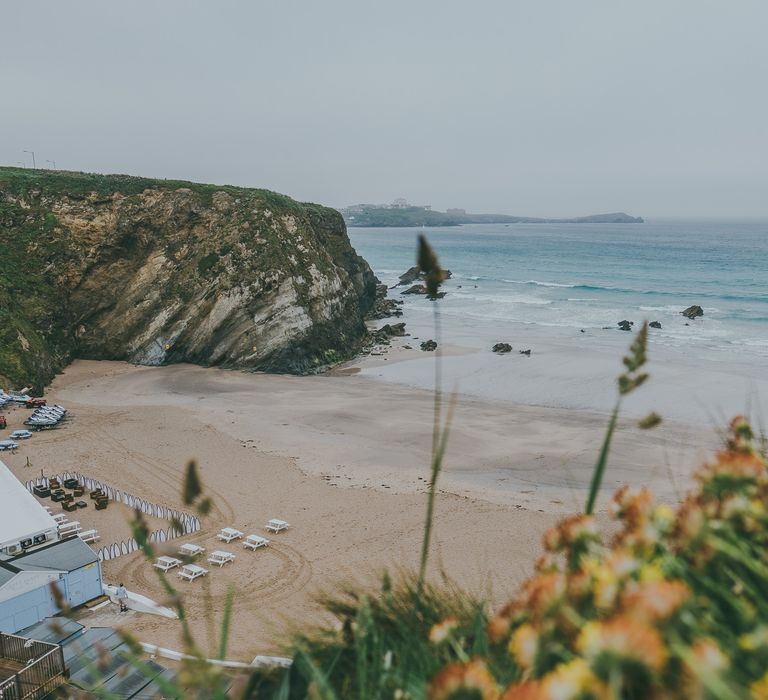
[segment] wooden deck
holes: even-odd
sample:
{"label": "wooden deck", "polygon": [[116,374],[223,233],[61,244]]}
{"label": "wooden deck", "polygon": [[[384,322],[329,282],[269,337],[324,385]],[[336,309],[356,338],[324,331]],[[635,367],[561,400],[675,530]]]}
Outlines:
{"label": "wooden deck", "polygon": [[21,663],[0,657],[0,681],[6,680],[14,675],[25,666]]}

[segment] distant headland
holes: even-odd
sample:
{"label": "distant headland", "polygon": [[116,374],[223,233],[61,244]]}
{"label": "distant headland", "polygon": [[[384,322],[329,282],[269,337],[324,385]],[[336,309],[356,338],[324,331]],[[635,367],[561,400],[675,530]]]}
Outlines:
{"label": "distant headland", "polygon": [[600,214],[571,218],[544,218],[517,216],[498,214],[472,214],[463,209],[451,208],[444,212],[434,210],[428,205],[412,205],[404,199],[397,199],[391,204],[358,204],[340,210],[347,225],[351,227],[417,227],[458,226],[466,224],[557,223],[644,223],[643,217],[633,217],[623,212]]}

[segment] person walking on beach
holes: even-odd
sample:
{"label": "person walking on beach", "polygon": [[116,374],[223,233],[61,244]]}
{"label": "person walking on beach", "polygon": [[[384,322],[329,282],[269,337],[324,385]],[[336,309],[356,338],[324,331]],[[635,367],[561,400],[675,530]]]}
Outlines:
{"label": "person walking on beach", "polygon": [[120,583],[117,589],[116,597],[117,597],[119,605],[119,612],[127,612],[128,610],[127,604],[128,594],[127,590],[122,582]]}

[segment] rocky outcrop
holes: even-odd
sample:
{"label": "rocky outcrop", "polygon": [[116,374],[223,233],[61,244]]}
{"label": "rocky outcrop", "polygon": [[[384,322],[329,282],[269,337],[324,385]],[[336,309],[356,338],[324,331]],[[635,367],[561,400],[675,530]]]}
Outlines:
{"label": "rocky outcrop", "polygon": [[407,335],[405,329],[405,322],[393,324],[386,324],[381,328],[372,333],[373,339],[378,343],[388,343],[390,338],[395,337],[402,337]]}
{"label": "rocky outcrop", "polygon": [[623,320],[617,323],[620,330],[625,331],[631,331],[634,324],[635,323],[627,320]]}
{"label": "rocky outcrop", "polygon": [[181,362],[303,374],[353,355],[366,335],[363,319],[375,303],[377,281],[366,262],[352,249],[340,213],[322,206],[300,203],[270,191],[128,177],[0,168],[0,244],[4,261],[0,273],[0,375],[9,385],[32,384],[38,389],[73,358],[116,359],[151,365]]}
{"label": "rocky outcrop", "polygon": [[703,316],[704,313],[702,307],[697,305],[692,305],[680,313],[687,318],[692,319]]}
{"label": "rocky outcrop", "polygon": [[501,342],[495,344],[492,348],[492,352],[499,354],[503,354],[508,353],[512,351],[512,346],[507,343]]}
{"label": "rocky outcrop", "polygon": [[425,285],[418,283],[420,284],[415,284],[410,287],[402,292],[400,293],[403,295],[427,295],[427,289]]}
{"label": "rocky outcrop", "polygon": [[399,317],[403,315],[402,307],[403,305],[403,300],[389,299],[387,296],[387,286],[382,284],[377,284],[374,304],[367,314],[366,318],[370,320],[378,320],[391,317]]}
{"label": "rocky outcrop", "polygon": [[437,346],[437,342],[431,339],[420,343],[420,347],[422,351],[432,351],[436,350]]}
{"label": "rocky outcrop", "polygon": [[[399,277],[399,282],[396,286],[410,285],[415,282],[424,280],[425,276],[418,266],[413,266]],[[444,280],[450,279],[452,275],[451,270],[443,270]]]}
{"label": "rocky outcrop", "polygon": [[662,327],[661,323],[657,321],[652,321],[649,323],[649,327],[652,328],[657,329],[661,329]]}

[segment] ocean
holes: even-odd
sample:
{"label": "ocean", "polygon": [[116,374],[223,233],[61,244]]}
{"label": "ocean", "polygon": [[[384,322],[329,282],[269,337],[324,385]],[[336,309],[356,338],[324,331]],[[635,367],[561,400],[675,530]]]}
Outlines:
{"label": "ocean", "polygon": [[[730,221],[657,221],[635,224],[544,224],[472,225],[450,228],[430,228],[423,231],[452,278],[443,285],[448,295],[439,302],[443,341],[486,356],[453,371],[469,393],[498,397],[511,391],[496,374],[488,352],[494,342],[511,342],[516,349],[560,350],[561,362],[572,348],[575,374],[583,379],[542,388],[543,404],[597,408],[594,402],[579,400],[601,368],[593,367],[579,375],[577,363],[592,352],[617,362],[632,336],[618,329],[617,322],[627,319],[639,327],[643,320],[660,322],[661,330],[651,329],[648,354],[684,372],[738,376],[735,386],[740,396],[748,392],[753,379],[768,376],[768,222]],[[352,228],[348,231],[354,247],[369,263],[381,281],[394,286],[399,275],[415,263],[417,228]],[[419,296],[399,296],[400,287],[389,294],[406,301],[404,319],[412,331],[426,336],[432,327],[432,303]],[[413,371],[391,369],[378,374],[411,384],[422,384]],[[703,318],[688,320],[679,313],[694,303],[704,308]],[[720,393],[703,393],[696,399],[716,403]],[[611,365],[605,369],[605,376],[615,376]]]}

